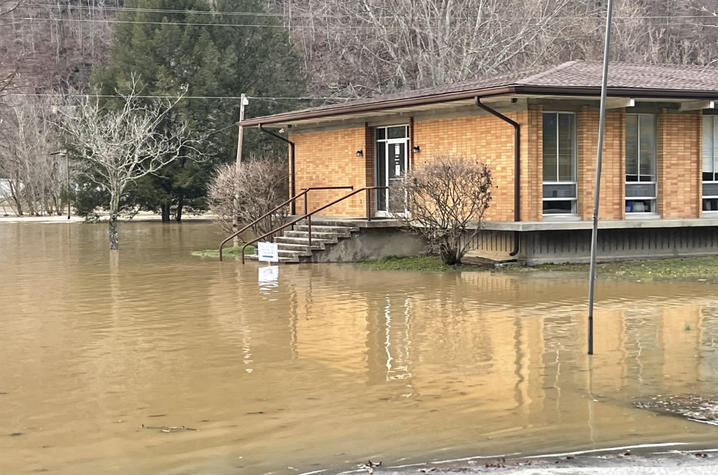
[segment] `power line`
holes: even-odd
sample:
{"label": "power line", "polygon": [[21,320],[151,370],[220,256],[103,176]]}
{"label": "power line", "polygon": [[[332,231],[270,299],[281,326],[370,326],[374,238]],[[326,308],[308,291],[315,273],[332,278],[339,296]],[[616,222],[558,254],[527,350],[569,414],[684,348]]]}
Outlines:
{"label": "power line", "polygon": [[[285,101],[304,100],[311,101],[318,100],[345,101],[356,99],[356,98],[309,96],[247,96],[248,99],[263,101]],[[35,97],[77,97],[100,98],[121,98],[125,96],[118,94],[81,94],[77,93],[65,94],[35,93],[7,93],[6,96]],[[136,95],[135,98],[150,99],[177,99],[208,100],[240,100],[242,96],[183,96],[161,95]]]}
{"label": "power line", "polygon": [[[104,19],[60,18],[16,17],[17,21],[2,23],[0,26],[9,26],[21,24],[25,22],[66,22],[124,24],[168,25],[181,26],[235,27],[279,29],[289,29],[289,26],[251,23],[220,23],[198,22],[150,21]],[[684,19],[707,19],[718,20],[718,16],[712,15],[685,15],[681,16],[635,16],[617,17],[613,20],[629,21],[634,20],[658,20],[663,19],[667,20]],[[599,16],[577,16],[561,17],[542,16],[538,17],[525,17],[536,21],[547,20],[553,20],[557,21],[570,19],[601,20]],[[329,26],[339,29],[350,30],[374,30],[378,27],[371,25],[350,25],[338,24],[336,25],[318,25],[321,28],[325,29]],[[317,28],[317,25],[298,25],[294,24],[290,28],[295,29]],[[455,26],[454,29],[474,29],[473,24],[463,26]],[[403,27],[383,27],[390,30],[401,30]],[[425,25],[421,29],[428,29]]]}
{"label": "power line", "polygon": [[[239,11],[195,10],[167,9],[159,9],[136,7],[102,7],[91,5],[75,5],[65,4],[68,10],[96,10],[103,11],[148,13],[227,16],[238,16],[284,18],[290,19],[297,18],[307,18],[312,19],[323,18],[352,19],[346,16],[326,14],[296,14],[286,15],[279,13],[261,12]],[[708,15],[646,15],[624,16],[614,16],[612,20],[649,19],[683,19],[718,18],[716,14]],[[536,19],[603,19],[602,15],[579,15],[547,16],[540,16],[524,17]],[[49,5],[31,4],[26,4],[25,7],[47,8]],[[396,17],[384,15],[377,18],[391,20]],[[104,21],[101,19],[94,19],[91,21]],[[233,26],[247,26],[243,25],[227,24]],[[213,22],[212,25],[222,25]]]}

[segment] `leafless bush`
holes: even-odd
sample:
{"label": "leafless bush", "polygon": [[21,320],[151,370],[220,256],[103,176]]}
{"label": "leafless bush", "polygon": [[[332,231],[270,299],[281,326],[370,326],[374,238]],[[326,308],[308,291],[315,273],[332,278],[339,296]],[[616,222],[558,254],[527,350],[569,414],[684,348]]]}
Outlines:
{"label": "leafless bush", "polygon": [[66,158],[58,153],[59,147],[57,131],[53,124],[51,101],[46,98],[30,97],[22,97],[0,106],[0,178],[7,179],[6,186],[0,189],[0,199],[5,200],[16,215],[46,215],[59,213],[62,205],[61,200],[66,181]]}
{"label": "leafless bush", "polygon": [[445,264],[452,265],[459,264],[467,251],[470,243],[480,231],[484,214],[490,203],[492,182],[490,169],[484,164],[457,157],[446,156],[436,158],[433,162],[420,169],[408,173],[389,193],[395,196],[406,196],[409,213],[398,216],[410,230],[424,238],[432,250],[438,253]]}
{"label": "leafless bush", "polygon": [[[217,216],[217,223],[228,234],[233,232],[233,222],[235,215],[239,223],[249,223],[274,209],[288,198],[288,170],[286,161],[267,156],[260,156],[241,163],[238,167],[233,164],[225,164],[218,168],[208,188],[208,198],[210,211]],[[286,206],[251,227],[254,233],[260,235],[270,231],[284,222],[289,211]]]}

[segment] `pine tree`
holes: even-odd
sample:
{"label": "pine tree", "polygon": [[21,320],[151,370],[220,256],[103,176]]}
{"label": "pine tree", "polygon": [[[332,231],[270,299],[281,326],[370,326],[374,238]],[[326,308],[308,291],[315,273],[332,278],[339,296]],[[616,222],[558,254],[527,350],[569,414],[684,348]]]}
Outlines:
{"label": "pine tree", "polygon": [[[300,96],[304,89],[304,79],[299,58],[292,46],[287,32],[276,17],[262,14],[270,13],[265,2],[250,0],[239,2],[223,0],[128,0],[113,29],[111,62],[107,67],[96,69],[92,77],[92,84],[104,94],[113,94],[127,86],[132,73],[139,75],[144,96],[175,95],[182,85],[188,85],[187,98],[180,103],[169,120],[186,121],[199,137],[204,137],[202,149],[206,157],[200,162],[189,159],[178,160],[154,175],[146,177],[131,190],[132,202],[145,209],[162,212],[163,220],[170,220],[170,208],[174,209],[175,219],[180,221],[184,207],[201,208],[212,168],[219,163],[232,160],[236,153],[236,127],[232,126],[239,117],[239,97],[242,92],[252,96]],[[269,147],[284,151],[281,145],[268,141],[258,133],[245,135],[245,152],[246,156]],[[259,101],[251,104],[251,113],[255,116],[293,108],[295,104]],[[199,96],[234,97],[230,99],[192,99]],[[234,11],[249,12],[247,16],[227,14]]]}

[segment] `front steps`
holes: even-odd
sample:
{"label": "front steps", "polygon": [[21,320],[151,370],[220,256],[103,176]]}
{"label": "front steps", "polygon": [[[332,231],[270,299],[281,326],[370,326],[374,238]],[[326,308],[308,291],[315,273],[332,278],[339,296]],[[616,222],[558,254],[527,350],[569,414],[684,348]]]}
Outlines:
{"label": "front steps", "polygon": [[[352,235],[359,232],[359,227],[353,226],[351,222],[335,220],[312,219],[312,245],[309,247],[309,228],[307,224],[296,223],[293,230],[289,228],[285,229],[282,235],[275,237],[273,241],[278,243],[279,263],[306,263],[319,261],[319,254],[324,253],[344,239],[351,239]],[[257,254],[245,256],[249,260],[257,260]]]}

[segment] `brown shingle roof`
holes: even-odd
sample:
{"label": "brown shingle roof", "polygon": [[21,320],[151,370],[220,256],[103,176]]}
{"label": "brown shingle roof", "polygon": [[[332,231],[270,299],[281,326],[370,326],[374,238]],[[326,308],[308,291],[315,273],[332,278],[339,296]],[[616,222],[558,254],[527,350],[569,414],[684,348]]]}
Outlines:
{"label": "brown shingle roof", "polygon": [[[599,95],[603,65],[599,62],[587,61],[572,61],[555,66],[531,71],[501,75],[478,80],[427,88],[371,98],[366,98],[338,104],[332,104],[285,113],[245,120],[242,125],[268,124],[321,117],[325,117],[423,104],[446,102],[474,97],[509,93],[530,94]],[[649,97],[714,98],[718,96],[718,68],[703,66],[647,65],[613,62],[609,66],[608,95],[625,95]]]}

